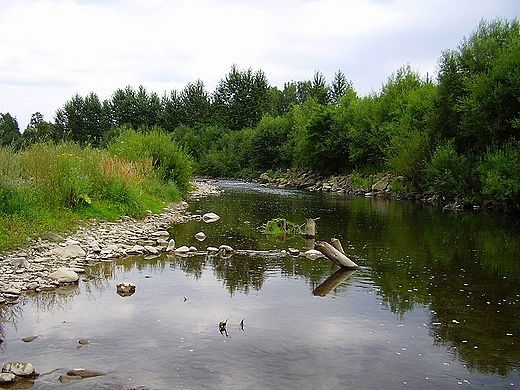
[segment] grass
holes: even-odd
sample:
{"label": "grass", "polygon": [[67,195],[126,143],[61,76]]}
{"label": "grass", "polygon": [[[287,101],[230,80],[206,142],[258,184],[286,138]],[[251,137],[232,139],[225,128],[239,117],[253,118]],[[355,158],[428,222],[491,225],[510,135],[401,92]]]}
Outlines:
{"label": "grass", "polygon": [[[189,190],[192,171],[192,164],[187,154],[166,135],[157,131],[137,135],[124,130],[119,137],[114,139],[107,150],[81,146],[72,142],[35,144],[18,153],[8,148],[0,147],[0,251],[25,245],[29,237],[34,237],[46,231],[68,233],[86,220],[97,219],[113,221],[124,215],[139,217],[144,216],[148,210],[159,213],[167,203],[180,200],[183,194]],[[112,152],[129,139],[133,150],[138,151],[148,148],[150,152],[129,154]]]}

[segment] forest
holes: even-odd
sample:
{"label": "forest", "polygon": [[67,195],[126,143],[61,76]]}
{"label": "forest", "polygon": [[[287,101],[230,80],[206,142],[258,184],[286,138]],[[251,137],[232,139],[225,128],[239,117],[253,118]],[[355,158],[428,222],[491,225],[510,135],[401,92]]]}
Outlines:
{"label": "forest", "polygon": [[[396,70],[378,92],[360,96],[347,76],[339,69],[330,82],[317,70],[311,80],[285,82],[283,88],[271,86],[263,70],[240,69],[234,64],[210,94],[201,80],[189,83],[181,90],[174,90],[161,96],[142,86],[117,89],[108,100],[101,101],[94,91],[86,96],[75,95],[56,111],[53,121],[46,121],[39,112],[32,114],[30,124],[21,133],[15,117],[8,112],[0,115],[0,202],[7,205],[19,187],[35,180],[24,169],[22,160],[38,148],[63,147],[87,149],[92,153],[105,153],[104,159],[118,158],[118,164],[139,162],[149,166],[132,169],[161,171],[156,178],[175,185],[182,193],[192,172],[201,176],[255,179],[262,173],[291,168],[314,171],[324,175],[356,173],[366,175],[383,172],[402,176],[410,189],[417,188],[457,202],[475,204],[490,202],[509,212],[520,212],[520,25],[518,20],[498,19],[490,21],[483,20],[457,47],[440,52],[437,75],[422,75],[407,64]],[[90,184],[83,188],[64,191],[65,205],[76,206],[96,197]],[[1,206],[0,211],[5,216],[12,212],[12,206]],[[8,170],[13,159],[21,160],[19,168]],[[135,149],[119,150],[132,143]]]}

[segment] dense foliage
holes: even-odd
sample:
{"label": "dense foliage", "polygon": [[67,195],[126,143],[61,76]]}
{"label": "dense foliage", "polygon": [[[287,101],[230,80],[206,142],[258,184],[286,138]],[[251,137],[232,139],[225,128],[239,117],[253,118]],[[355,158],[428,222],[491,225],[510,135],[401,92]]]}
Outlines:
{"label": "dense foliage", "polygon": [[[457,48],[440,53],[437,78],[422,76],[408,64],[395,71],[378,92],[360,97],[343,73],[338,71],[329,85],[319,70],[311,80],[286,82],[282,90],[270,85],[263,71],[241,70],[234,65],[210,94],[200,80],[160,97],[141,86],[136,90],[129,86],[114,92],[110,99],[101,102],[94,92],[83,98],[76,94],[57,111],[53,122],[46,122],[40,113],[34,113],[28,128],[20,135],[16,121],[9,113],[0,116],[0,139],[3,145],[11,145],[15,150],[27,148],[38,142],[74,141],[84,146],[107,147],[123,126],[141,132],[161,128],[193,158],[195,171],[200,175],[234,177],[253,177],[266,170],[295,167],[330,174],[347,173],[390,172],[403,177],[412,188],[445,197],[450,200],[479,203],[489,199],[505,208],[518,210],[520,203],[520,179],[518,175],[520,139],[520,27],[518,20],[483,21]],[[156,158],[148,145],[147,154],[157,164]],[[161,175],[169,176],[167,167]]]}

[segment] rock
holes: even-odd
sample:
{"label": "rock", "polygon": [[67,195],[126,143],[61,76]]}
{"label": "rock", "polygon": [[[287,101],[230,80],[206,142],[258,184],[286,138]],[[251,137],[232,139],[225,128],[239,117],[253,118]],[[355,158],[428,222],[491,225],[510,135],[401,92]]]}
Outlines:
{"label": "rock", "polygon": [[135,245],[128,249],[127,252],[129,254],[142,254],[145,250],[145,248],[143,246],[139,245]]}
{"label": "rock", "polygon": [[83,339],[78,340],[78,343],[81,345],[85,345],[89,344],[89,340],[87,339],[81,338]]}
{"label": "rock", "polygon": [[145,245],[144,248],[146,251],[147,252],[151,254],[155,254],[153,255],[159,254],[159,251],[154,247],[149,245]]}
{"label": "rock", "polygon": [[8,383],[13,382],[16,380],[16,375],[12,373],[8,372],[4,372],[0,373],[0,384],[4,383]]}
{"label": "rock", "polygon": [[210,254],[216,254],[219,250],[219,249],[215,247],[210,246],[206,248],[206,251]]}
{"label": "rock", "polygon": [[60,283],[70,283],[77,282],[79,278],[78,274],[76,272],[69,268],[61,268],[56,271],[50,274],[49,275],[50,278],[59,282]]}
{"label": "rock", "polygon": [[24,257],[16,257],[11,259],[11,263],[15,269],[18,268],[29,268],[29,264],[28,260]]}
{"label": "rock", "polygon": [[389,184],[390,184],[391,178],[390,176],[386,176],[374,184],[372,186],[371,190],[379,192],[384,191],[388,188]]}
{"label": "rock", "polygon": [[194,253],[198,252],[198,249],[194,246],[190,246],[189,248],[189,252]]}
{"label": "rock", "polygon": [[41,238],[52,242],[63,242],[64,240],[65,239],[61,236],[57,234],[50,232],[45,232],[41,234]]}
{"label": "rock", "polygon": [[159,237],[168,238],[170,235],[168,231],[162,230],[161,231],[157,231],[151,234],[154,237]]}
{"label": "rock", "polygon": [[202,242],[203,241],[207,238],[206,234],[203,232],[199,232],[195,234],[195,237],[197,240]]}
{"label": "rock", "polygon": [[130,283],[125,283],[121,282],[123,283],[118,283],[116,286],[117,293],[121,296],[125,297],[130,296],[134,294],[136,290],[136,286],[134,284]]}
{"label": "rock", "polygon": [[288,248],[288,253],[292,256],[298,256],[300,252],[298,249],[294,248]]}
{"label": "rock", "polygon": [[96,370],[92,370],[79,368],[67,371],[65,375],[60,375],[59,380],[63,383],[67,383],[73,380],[79,380],[94,377],[106,375],[106,372]]}
{"label": "rock", "polygon": [[167,252],[170,252],[175,250],[176,246],[175,240],[174,239],[170,239],[170,240],[166,249]]}
{"label": "rock", "polygon": [[212,212],[208,213],[207,213],[202,216],[202,220],[207,223],[215,222],[216,221],[220,219],[220,216]]}
{"label": "rock", "polygon": [[219,246],[219,251],[225,252],[229,253],[234,251],[232,247],[228,245],[224,244],[223,244]]}
{"label": "rock", "polygon": [[39,337],[37,336],[33,335],[35,336],[29,336],[22,338],[22,342],[23,341],[27,343],[32,341],[36,339],[37,338]]}
{"label": "rock", "polygon": [[74,245],[69,245],[65,247],[57,247],[52,250],[52,252],[63,258],[67,258],[84,257],[86,256],[86,252],[78,245],[72,244]]}
{"label": "rock", "polygon": [[33,366],[31,363],[15,362],[5,362],[2,366],[2,373],[11,373],[17,376],[27,377],[37,375]]}
{"label": "rock", "polygon": [[187,246],[182,246],[178,248],[176,248],[174,252],[177,253],[186,253],[190,252],[190,248]]}
{"label": "rock", "polygon": [[304,252],[305,257],[306,257],[311,260],[314,260],[318,258],[324,257],[324,256],[320,251],[313,249],[309,250],[306,250],[308,251]]}

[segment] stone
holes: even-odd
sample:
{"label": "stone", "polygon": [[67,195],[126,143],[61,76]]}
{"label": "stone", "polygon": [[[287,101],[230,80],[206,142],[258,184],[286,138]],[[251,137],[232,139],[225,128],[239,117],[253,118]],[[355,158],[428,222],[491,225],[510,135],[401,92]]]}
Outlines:
{"label": "stone", "polygon": [[313,249],[311,249],[304,252],[305,257],[306,257],[311,260],[314,260],[318,258],[324,257],[324,256],[320,251]]}
{"label": "stone", "polygon": [[129,254],[142,254],[145,250],[145,248],[141,245],[135,245],[128,249],[127,252]]}
{"label": "stone", "polygon": [[159,254],[159,251],[154,247],[149,245],[145,245],[144,248],[146,251],[147,252],[151,254],[155,254],[153,255]]}
{"label": "stone", "polygon": [[201,231],[202,232],[199,232],[195,234],[195,238],[199,241],[204,241],[207,237],[205,233]]}
{"label": "stone", "polygon": [[190,252],[190,248],[187,246],[182,246],[178,248],[176,248],[174,252],[177,253],[186,253]]}
{"label": "stone", "polygon": [[220,216],[212,212],[208,213],[207,213],[202,216],[202,220],[207,223],[215,222],[216,221],[220,219]]}
{"label": "stone", "polygon": [[16,380],[16,375],[10,372],[3,372],[1,373],[0,374],[0,384],[4,383],[8,383],[13,382]]}
{"label": "stone", "polygon": [[224,244],[219,246],[219,251],[226,252],[228,252],[229,253],[234,251],[232,247],[228,245]]}
{"label": "stone", "polygon": [[391,178],[390,176],[386,176],[374,184],[372,186],[371,190],[379,192],[384,191],[388,188],[389,184],[390,184]]}
{"label": "stone", "polygon": [[78,274],[76,272],[69,268],[61,268],[56,271],[50,274],[49,275],[50,278],[57,281],[61,284],[62,283],[70,283],[77,282],[79,278]]}
{"label": "stone", "polygon": [[63,247],[57,247],[52,250],[52,252],[63,258],[67,258],[84,257],[86,256],[86,252],[78,245],[72,244],[74,245],[70,245]]}
{"label": "stone", "polygon": [[130,296],[134,294],[136,290],[136,286],[134,284],[121,282],[116,285],[116,292],[121,296],[125,297]]}
{"label": "stone", "polygon": [[17,362],[5,362],[2,366],[2,372],[7,373],[11,373],[17,376],[27,377],[30,376],[37,375],[33,366],[31,363]]}
{"label": "stone", "polygon": [[29,336],[22,338],[22,342],[23,341],[27,343],[32,341],[36,339],[37,338],[39,337],[35,335],[33,336]]}
{"label": "stone", "polygon": [[176,243],[174,239],[170,239],[168,243],[168,245],[166,249],[166,252],[171,252],[175,250],[176,248]]}
{"label": "stone", "polygon": [[292,256],[298,256],[300,252],[298,249],[294,248],[288,248],[288,253]]}
{"label": "stone", "polygon": [[11,263],[15,269],[18,268],[29,268],[29,264],[28,260],[24,257],[15,257],[11,259]]}

